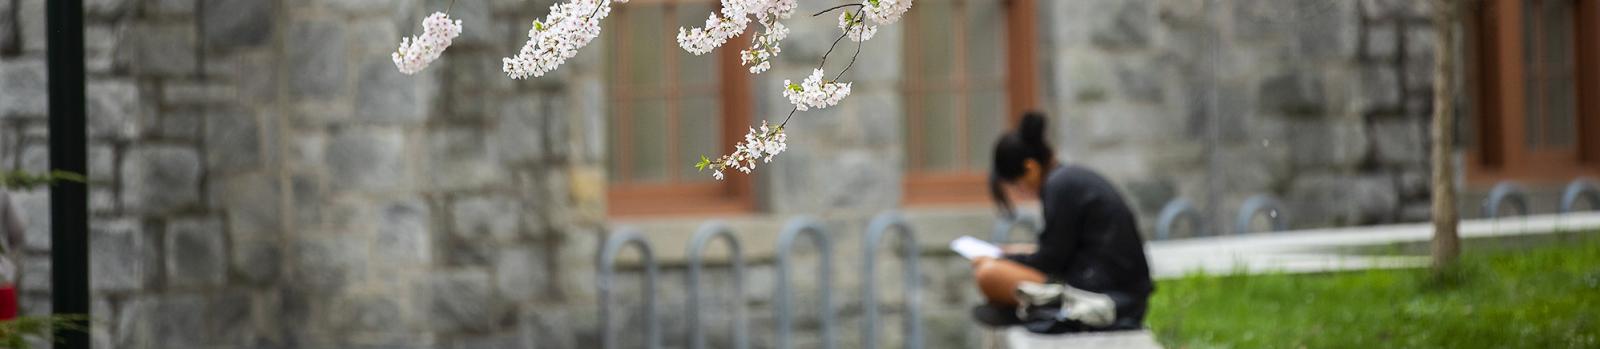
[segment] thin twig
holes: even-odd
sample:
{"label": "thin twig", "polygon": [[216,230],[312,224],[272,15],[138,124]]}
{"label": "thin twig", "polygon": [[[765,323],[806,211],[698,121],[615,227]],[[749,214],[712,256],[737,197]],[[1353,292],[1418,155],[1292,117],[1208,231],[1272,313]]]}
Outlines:
{"label": "thin twig", "polygon": [[846,4],[833,7],[827,9],[813,14],[813,17],[819,16],[835,10],[847,7],[853,6],[864,7],[863,4],[857,3],[851,4]]}
{"label": "thin twig", "polygon": [[453,5],[455,2],[455,0],[451,0],[451,1],[447,6],[447,8],[445,12],[447,14],[450,12],[453,7]]}
{"label": "thin twig", "polygon": [[792,108],[788,115],[785,118],[780,124],[780,125],[777,127],[781,129],[786,126],[786,124],[798,110],[798,107],[794,107],[796,108]]}
{"label": "thin twig", "polygon": [[[862,45],[865,40],[857,41],[857,46],[855,52],[854,52],[850,61],[845,68],[838,72],[833,80],[837,81],[840,78],[853,66],[861,51]],[[863,21],[855,23],[851,28],[860,29],[865,23]],[[857,17],[861,16],[861,11],[857,11]],[[849,29],[846,29],[847,34]]]}

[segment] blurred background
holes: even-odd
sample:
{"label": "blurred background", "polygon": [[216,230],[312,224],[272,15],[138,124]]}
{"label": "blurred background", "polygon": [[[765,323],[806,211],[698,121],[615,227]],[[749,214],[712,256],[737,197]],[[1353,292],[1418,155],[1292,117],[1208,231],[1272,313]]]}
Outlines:
{"label": "blurred background", "polygon": [[[997,217],[984,185],[993,141],[1027,110],[1044,111],[1061,160],[1090,167],[1111,178],[1137,212],[1147,240],[1177,240],[1275,228],[1306,229],[1426,222],[1430,217],[1429,143],[1436,37],[1427,0],[917,0],[907,17],[864,44],[849,76],[855,92],[837,107],[797,113],[788,128],[790,149],[754,173],[717,181],[690,166],[701,156],[726,153],[751,125],[781,120],[790,107],[780,93],[781,81],[807,76],[837,35],[836,14],[807,17],[829,4],[803,2],[771,72],[753,76],[737,63],[743,36],[712,54],[694,57],[675,45],[675,28],[700,25],[717,4],[708,0],[636,0],[616,6],[600,39],[550,75],[517,82],[504,77],[500,62],[524,43],[529,22],[546,14],[550,0],[85,0],[93,314],[96,348],[591,347],[600,338],[595,279],[602,242],[623,227],[639,229],[663,271],[655,296],[671,347],[686,341],[685,248],[700,224],[717,219],[731,226],[751,267],[744,294],[734,294],[725,247],[710,246],[702,309],[713,346],[727,346],[733,306],[748,307],[754,343],[771,345],[777,232],[796,216],[815,217],[831,240],[835,271],[811,273],[820,250],[797,243],[798,343],[822,341],[816,321],[818,278],[832,277],[841,330],[861,325],[863,256],[877,252],[885,319],[879,339],[896,346],[905,312],[897,238],[879,251],[861,251],[863,232],[873,214],[898,209],[916,231],[922,295],[915,299],[930,347],[972,347],[982,335],[966,314],[978,300],[966,261],[943,247],[959,235],[991,237]],[[1515,180],[1528,196],[1522,214],[1554,212],[1567,182],[1600,173],[1600,77],[1595,2],[1576,0],[1489,0],[1472,2],[1460,31],[1455,158],[1464,219],[1483,216],[1478,205],[1496,183]],[[0,170],[48,171],[44,0],[0,0]],[[24,314],[49,313],[49,195],[43,189],[10,193],[26,224],[20,289]],[[465,30],[439,61],[413,77],[398,73],[390,58],[401,37],[418,34],[421,17],[448,8]],[[617,311],[625,348],[640,346],[642,261],[630,251],[620,261]],[[1196,219],[1157,237],[1159,214],[1185,205]],[[1274,198],[1262,215],[1237,219],[1248,197]],[[839,70],[855,49],[848,41],[828,58],[829,73]],[[843,330],[839,343],[858,343],[858,332]]]}

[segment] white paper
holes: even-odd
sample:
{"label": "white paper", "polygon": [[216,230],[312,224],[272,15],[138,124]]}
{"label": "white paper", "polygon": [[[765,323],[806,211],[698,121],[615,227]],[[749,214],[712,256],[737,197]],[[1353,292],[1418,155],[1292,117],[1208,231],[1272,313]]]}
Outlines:
{"label": "white paper", "polygon": [[979,257],[983,257],[1000,258],[1002,251],[998,246],[970,236],[964,236],[955,240],[950,243],[950,248],[957,253],[970,260],[974,260]]}

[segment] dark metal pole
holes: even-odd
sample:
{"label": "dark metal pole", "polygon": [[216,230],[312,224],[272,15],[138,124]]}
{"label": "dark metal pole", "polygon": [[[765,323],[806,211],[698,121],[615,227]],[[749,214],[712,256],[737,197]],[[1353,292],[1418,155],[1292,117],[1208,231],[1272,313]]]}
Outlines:
{"label": "dark metal pole", "polygon": [[[49,161],[51,169],[87,175],[87,133],[85,125],[85,67],[83,11],[82,0],[48,0],[47,4],[48,42],[49,134]],[[50,186],[52,228],[51,259],[52,313],[89,315],[88,210],[87,183],[63,181]],[[59,348],[76,349],[91,348],[87,331],[68,331],[58,327],[54,334]]]}

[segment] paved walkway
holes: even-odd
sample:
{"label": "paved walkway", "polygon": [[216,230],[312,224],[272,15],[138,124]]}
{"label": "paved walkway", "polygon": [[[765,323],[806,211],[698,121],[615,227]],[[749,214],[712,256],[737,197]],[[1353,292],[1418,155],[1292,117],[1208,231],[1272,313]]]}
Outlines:
{"label": "paved walkway", "polygon": [[[1361,256],[1336,254],[1335,250],[1341,247],[1384,245],[1395,243],[1430,241],[1433,230],[1430,223],[1308,230],[1148,242],[1147,250],[1154,276],[1159,279],[1179,277],[1199,270],[1211,274],[1226,274],[1238,272],[1312,272],[1383,268],[1425,267],[1429,262],[1428,257],[1408,256]],[[1548,234],[1564,231],[1586,231],[1600,230],[1600,213],[1575,213],[1564,215],[1546,215],[1504,218],[1497,220],[1469,220],[1462,223],[1460,231],[1464,239],[1486,237]]]}

